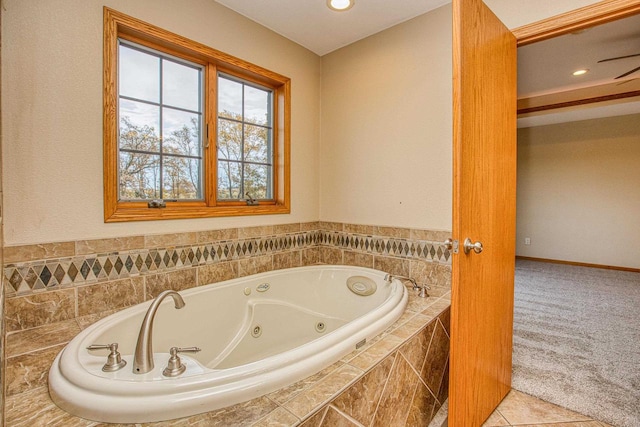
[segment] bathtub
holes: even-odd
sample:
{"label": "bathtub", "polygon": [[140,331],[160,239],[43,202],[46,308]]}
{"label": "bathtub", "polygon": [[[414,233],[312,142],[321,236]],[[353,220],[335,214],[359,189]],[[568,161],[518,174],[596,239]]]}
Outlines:
{"label": "bathtub", "polygon": [[[150,305],[150,301],[123,310],[99,321],[77,335],[56,357],[49,372],[49,388],[52,399],[62,409],[79,417],[102,422],[127,423],[162,421],[214,410],[252,399],[279,389],[318,372],[364,344],[383,331],[402,315],[408,299],[407,290],[398,280],[385,281],[385,272],[359,267],[322,265],[279,270],[180,291],[186,306],[176,310],[172,298],[167,298],[158,307],[153,327],[153,369],[145,374],[133,373],[133,359],[141,323]],[[179,376],[169,377],[162,374],[170,358],[169,350],[173,347],[199,347],[201,352],[178,354],[187,369]],[[87,350],[90,345],[116,343],[126,366],[114,372],[103,372],[109,350]]]}

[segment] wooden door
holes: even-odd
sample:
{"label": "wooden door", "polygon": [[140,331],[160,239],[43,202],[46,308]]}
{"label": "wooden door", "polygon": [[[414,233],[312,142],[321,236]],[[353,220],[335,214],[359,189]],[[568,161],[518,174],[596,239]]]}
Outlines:
{"label": "wooden door", "polygon": [[[455,427],[480,426],[510,390],[512,363],[513,297],[515,257],[516,125],[516,39],[511,33],[480,0],[453,0],[453,31],[454,79],[453,100],[454,126],[453,239],[459,241],[459,252],[452,258],[452,282],[449,426]],[[464,253],[463,243],[466,238],[483,245],[482,253]]]}

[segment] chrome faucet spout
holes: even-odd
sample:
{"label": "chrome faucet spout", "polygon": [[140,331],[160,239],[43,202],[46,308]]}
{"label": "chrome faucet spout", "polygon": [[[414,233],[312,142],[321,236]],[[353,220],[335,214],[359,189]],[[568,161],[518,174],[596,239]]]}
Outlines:
{"label": "chrome faucet spout", "polygon": [[405,276],[395,274],[391,274],[387,273],[385,276],[384,280],[388,282],[392,281],[393,279],[397,279],[403,281],[408,281],[413,284],[413,289],[415,290],[420,289],[420,287],[417,283],[415,279]]}
{"label": "chrome faucet spout", "polygon": [[166,290],[159,294],[153,301],[148,309],[140,328],[135,351],[133,365],[133,373],[138,374],[143,374],[151,371],[154,367],[152,338],[154,317],[162,301],[169,295],[173,298],[176,310],[184,307],[185,303],[180,294],[172,290]]}

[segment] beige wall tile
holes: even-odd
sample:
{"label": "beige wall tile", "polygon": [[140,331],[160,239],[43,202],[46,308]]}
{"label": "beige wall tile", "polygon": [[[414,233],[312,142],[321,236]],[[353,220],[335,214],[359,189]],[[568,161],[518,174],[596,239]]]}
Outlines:
{"label": "beige wall tile", "polygon": [[154,235],[145,235],[145,248],[151,249],[158,248],[172,247],[186,245],[191,245],[197,243],[197,236],[195,232],[189,232],[185,233],[162,234]]}
{"label": "beige wall tile", "polygon": [[170,290],[179,291],[191,288],[196,286],[196,268],[187,268],[167,273],[155,274],[144,276],[145,284],[145,299],[148,300],[152,299],[158,296],[162,291],[172,289]]}
{"label": "beige wall tile", "polygon": [[410,236],[410,230],[405,228],[375,226],[373,233],[378,236],[382,236],[387,237],[408,239]]}
{"label": "beige wall tile", "polygon": [[75,320],[68,320],[66,321],[58,322],[34,328],[7,334],[5,352],[6,357],[11,357],[32,352],[39,349],[49,347],[60,344],[66,344],[80,332],[80,328]]}
{"label": "beige wall tile", "polygon": [[343,254],[342,250],[336,248],[321,246],[319,248],[320,262],[327,264],[336,265],[343,264]]}
{"label": "beige wall tile", "polygon": [[367,371],[385,358],[393,351],[402,344],[405,340],[393,335],[388,335],[380,340],[351,360],[350,359],[349,364],[365,371]]}
{"label": "beige wall tile", "polygon": [[317,409],[320,405],[345,387],[363,372],[358,369],[348,365],[344,365],[314,385],[285,404],[284,407],[298,417],[303,418]]}
{"label": "beige wall tile", "polygon": [[308,231],[319,230],[320,228],[320,223],[319,221],[316,221],[312,222],[300,223],[300,230],[303,231]]}
{"label": "beige wall tile", "polygon": [[251,238],[258,237],[273,235],[274,233],[274,226],[257,226],[255,227],[246,227],[238,229],[238,238],[241,239]]}
{"label": "beige wall tile", "polygon": [[432,230],[410,229],[410,238],[414,240],[420,240],[436,242],[444,242],[447,238],[451,237],[451,231],[445,230],[440,231]]}
{"label": "beige wall tile", "polygon": [[296,425],[300,420],[284,408],[279,407],[265,417],[255,424],[251,427],[288,427]]}
{"label": "beige wall tile", "polygon": [[75,241],[75,249],[76,255],[81,255],[103,253],[121,251],[125,251],[137,249],[141,249],[145,247],[145,236],[132,236],[130,237],[125,237],[106,239],[87,240]]}
{"label": "beige wall tile", "polygon": [[435,398],[423,383],[419,381],[411,405],[405,426],[428,426],[435,414],[436,400]]}
{"label": "beige wall tile", "polygon": [[17,395],[11,396],[6,399],[5,414],[5,426],[33,426],[62,427],[85,427],[94,426],[95,422],[75,417],[60,409],[53,403],[49,396],[47,386],[34,389]]}
{"label": "beige wall tile", "polygon": [[84,316],[80,316],[75,319],[77,323],[81,330],[83,330],[94,323],[106,317],[119,311],[115,309],[113,310],[109,310],[98,313],[86,315]]}
{"label": "beige wall tile", "polygon": [[137,277],[128,279],[101,283],[77,288],[78,294],[78,316],[83,316],[102,312],[115,309],[120,309],[140,303],[144,301],[144,277]]}
{"label": "beige wall tile", "polygon": [[61,242],[59,243],[46,243],[34,245],[12,246],[7,246],[3,248],[4,263],[7,264],[45,259],[68,257],[75,255],[75,242]]}
{"label": "beige wall tile", "polygon": [[381,256],[374,256],[374,268],[388,273],[406,276],[409,276],[410,272],[410,264],[409,260],[397,258]]}
{"label": "beige wall tile", "polygon": [[436,325],[426,359],[421,372],[421,377],[429,388],[435,395],[439,392],[444,372],[449,356],[449,338],[446,333],[440,322],[436,322]]}
{"label": "beige wall tile", "polygon": [[346,265],[365,267],[369,268],[373,268],[374,264],[374,259],[373,255],[355,252],[345,250],[343,255],[344,257],[343,263]]}
{"label": "beige wall tile", "polygon": [[326,413],[321,426],[324,427],[360,427],[351,421],[343,415],[337,411],[333,406],[329,406]]}
{"label": "beige wall tile", "polygon": [[268,398],[280,404],[283,404],[318,382],[345,364],[339,361],[333,364],[317,373],[295,383],[267,395]]}
{"label": "beige wall tile", "polygon": [[64,344],[18,356],[8,358],[6,368],[6,395],[11,396],[39,387],[47,385],[47,375],[50,367],[56,355],[64,348]]}
{"label": "beige wall tile", "polygon": [[401,326],[394,330],[391,334],[403,340],[405,340],[409,338],[421,330],[425,325],[425,324],[430,321],[434,319],[420,314],[414,316]]}
{"label": "beige wall tile", "polygon": [[75,296],[74,289],[65,289],[63,290],[38,293],[23,297],[10,298],[5,301],[5,323],[6,331],[9,332],[37,327],[47,324],[68,320],[75,317]]}
{"label": "beige wall tile", "polygon": [[366,426],[370,425],[374,415],[394,361],[393,355],[386,358],[363,377],[332,401],[332,404],[342,411],[362,424]]}
{"label": "beige wall tile", "polygon": [[321,221],[319,223],[320,228],[325,231],[343,231],[344,227],[344,224],[335,222],[331,222]]}
{"label": "beige wall tile", "polygon": [[302,249],[301,258],[301,262],[304,266],[317,264],[321,262],[320,251],[318,247],[314,247],[310,248]]}
{"label": "beige wall tile", "polygon": [[402,355],[398,355],[395,360],[394,364],[379,404],[372,426],[379,426],[383,427],[394,426],[403,426],[407,417],[411,406],[413,395],[418,383],[420,382],[418,377],[407,362]]}
{"label": "beige wall tile", "polygon": [[436,322],[432,322],[425,327],[416,335],[400,347],[399,351],[405,358],[417,373],[421,372],[433,334],[435,328]]}
{"label": "beige wall tile", "polygon": [[197,232],[197,243],[206,243],[218,241],[223,241],[234,240],[238,239],[238,228],[228,228],[230,229],[209,230]]}
{"label": "beige wall tile", "polygon": [[242,259],[238,261],[238,277],[241,277],[273,270],[273,260],[271,254],[266,256],[255,257]]}
{"label": "beige wall tile", "polygon": [[221,282],[227,280],[233,279],[238,277],[239,263],[238,261],[232,261],[228,262],[225,262],[207,265],[198,267],[197,272],[198,286],[208,285],[208,284]]}
{"label": "beige wall tile", "polygon": [[369,235],[373,235],[376,228],[376,227],[368,225],[352,224],[344,224],[343,227],[343,231],[350,233]]}
{"label": "beige wall tile", "polygon": [[435,284],[436,270],[437,264],[433,262],[419,260],[415,260],[411,259],[410,262],[410,277],[414,278],[419,284],[426,284],[430,286]]}
{"label": "beige wall tile", "polygon": [[298,267],[302,265],[301,255],[301,251],[290,251],[288,252],[279,253],[273,255],[273,268],[276,270],[290,268],[294,267]]}
{"label": "beige wall tile", "polygon": [[289,223],[291,224],[286,224],[274,225],[273,228],[273,234],[277,234],[276,235],[280,234],[293,233],[300,232],[301,228],[301,224],[299,223]]}
{"label": "beige wall tile", "polygon": [[311,416],[300,425],[300,427],[321,427],[325,415],[328,409],[328,405],[322,408],[322,409]]}
{"label": "beige wall tile", "polygon": [[207,416],[209,422],[198,425],[205,426],[247,426],[252,425],[276,409],[277,405],[265,397],[260,397],[255,399],[225,408],[211,412]]}

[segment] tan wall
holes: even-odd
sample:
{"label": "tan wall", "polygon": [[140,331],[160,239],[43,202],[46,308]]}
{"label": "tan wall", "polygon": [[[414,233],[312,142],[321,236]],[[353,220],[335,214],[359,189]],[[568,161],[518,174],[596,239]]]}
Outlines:
{"label": "tan wall", "polygon": [[[320,57],[294,43],[210,0],[173,1],[169,0],[101,0],[45,2],[38,0],[5,0],[2,27],[4,47],[2,64],[4,158],[6,191],[5,243],[11,245],[156,233],[167,233],[230,227],[310,221],[318,219],[318,169]],[[292,215],[109,224],[103,224],[102,127],[102,5],[107,6],[290,77],[292,82]]]}
{"label": "tan wall", "polygon": [[[518,133],[517,255],[625,267],[640,268],[640,224],[638,217],[640,204],[640,114],[521,129]],[[531,246],[524,245],[524,237],[531,237]]]}
{"label": "tan wall", "polygon": [[439,229],[445,230],[451,227],[452,114],[451,103],[451,5],[443,7],[339,50],[323,57],[322,92],[321,181],[320,202],[322,220]]}

